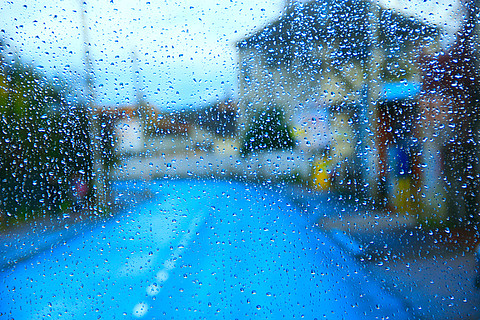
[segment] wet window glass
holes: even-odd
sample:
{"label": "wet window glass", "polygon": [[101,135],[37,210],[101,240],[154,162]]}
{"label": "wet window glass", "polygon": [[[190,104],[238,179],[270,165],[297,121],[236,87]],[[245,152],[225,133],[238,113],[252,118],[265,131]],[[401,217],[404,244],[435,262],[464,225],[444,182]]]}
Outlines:
{"label": "wet window glass", "polygon": [[2,20],[0,39],[0,319],[194,319],[295,318],[318,319],[476,319],[480,318],[479,147],[479,4],[477,0],[455,1],[278,0],[265,3],[257,0],[159,1],[55,1],[3,1],[0,5]]}

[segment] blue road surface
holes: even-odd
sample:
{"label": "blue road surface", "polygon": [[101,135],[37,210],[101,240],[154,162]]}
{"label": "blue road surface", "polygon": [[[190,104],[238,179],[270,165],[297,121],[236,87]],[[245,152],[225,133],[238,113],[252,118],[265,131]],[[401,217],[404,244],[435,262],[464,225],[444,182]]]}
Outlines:
{"label": "blue road surface", "polygon": [[[379,285],[369,278],[359,265],[317,229],[312,227],[307,218],[280,195],[265,188],[249,184],[212,181],[154,181],[143,184],[154,196],[110,221],[69,240],[66,244],[39,254],[4,271],[0,279],[0,318],[13,319],[167,319],[284,319],[383,319],[407,319],[408,315],[400,301],[380,289]],[[130,184],[125,184],[126,194]]]}

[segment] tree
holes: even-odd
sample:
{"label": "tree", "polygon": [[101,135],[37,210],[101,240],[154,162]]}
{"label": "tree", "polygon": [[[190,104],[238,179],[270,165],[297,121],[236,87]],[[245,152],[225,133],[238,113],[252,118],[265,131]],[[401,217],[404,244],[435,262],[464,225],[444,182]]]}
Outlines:
{"label": "tree", "polygon": [[87,129],[87,120],[80,106],[67,102],[65,96],[66,88],[55,88],[43,75],[18,61],[8,62],[0,56],[0,179],[1,183],[0,198],[0,213],[17,218],[27,218],[34,213],[56,212],[71,200],[71,188],[70,184],[72,176],[78,174],[84,175],[87,180],[91,174],[91,161],[88,149],[89,139]]}

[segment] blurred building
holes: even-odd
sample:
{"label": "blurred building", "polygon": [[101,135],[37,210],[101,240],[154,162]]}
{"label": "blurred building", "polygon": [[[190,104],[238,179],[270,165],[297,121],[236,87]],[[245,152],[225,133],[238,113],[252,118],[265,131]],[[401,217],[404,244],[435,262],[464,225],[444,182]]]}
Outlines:
{"label": "blurred building", "polygon": [[[411,149],[413,121],[417,107],[416,100],[421,88],[420,70],[417,63],[420,48],[437,44],[437,30],[431,26],[366,1],[357,0],[347,1],[306,1],[290,5],[279,19],[237,43],[239,58],[239,102],[241,128],[248,128],[255,113],[264,108],[279,107],[284,109],[296,135],[297,150],[314,155],[328,148],[335,186],[342,191],[358,191],[370,182],[370,190],[378,191],[377,197],[381,199],[389,198],[398,186],[399,176],[412,175],[408,167],[413,162]],[[402,152],[407,154],[407,160],[397,155]]]}

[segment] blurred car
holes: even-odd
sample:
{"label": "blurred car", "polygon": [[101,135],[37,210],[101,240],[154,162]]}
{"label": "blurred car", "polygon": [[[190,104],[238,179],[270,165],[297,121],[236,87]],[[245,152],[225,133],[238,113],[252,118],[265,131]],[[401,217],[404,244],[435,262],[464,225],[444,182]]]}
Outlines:
{"label": "blurred car", "polygon": [[152,197],[97,227],[74,238],[62,245],[17,264],[2,274],[0,288],[0,314],[9,319],[79,318],[124,319],[172,319],[213,318],[240,319],[252,317],[263,319],[296,318],[317,319],[405,319],[409,316],[402,302],[383,290],[364,271],[349,254],[344,252],[319,230],[310,225],[307,218],[278,193],[263,187],[244,183],[205,181],[180,181],[152,181],[141,186],[150,190]]}

